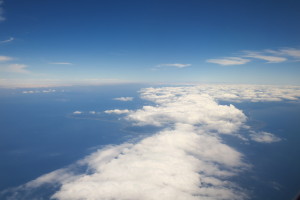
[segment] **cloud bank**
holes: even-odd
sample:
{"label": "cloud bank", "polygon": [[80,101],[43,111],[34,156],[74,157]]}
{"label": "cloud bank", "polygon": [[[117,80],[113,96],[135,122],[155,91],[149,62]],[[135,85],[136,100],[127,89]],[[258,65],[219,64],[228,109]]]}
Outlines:
{"label": "cloud bank", "polygon": [[[248,198],[248,193],[229,179],[250,168],[244,155],[228,145],[222,139],[223,134],[229,135],[243,139],[264,143],[279,142],[279,138],[272,134],[264,131],[256,132],[252,131],[250,127],[246,125],[247,118],[244,113],[233,105],[221,105],[219,101],[230,101],[234,102],[247,101],[255,102],[262,101],[278,101],[285,100],[292,101],[299,100],[300,94],[300,87],[290,87],[223,85],[198,85],[200,86],[148,88],[140,90],[141,98],[153,103],[136,110],[117,110],[105,111],[109,113],[116,113],[124,111],[126,120],[136,126],[142,126],[149,125],[161,127],[160,131],[136,142],[130,142],[101,149],[80,161],[69,167],[55,171],[40,177],[24,185],[21,189],[30,190],[46,184],[61,184],[60,188],[53,194],[52,198],[63,200],[91,199],[120,200],[152,200],[157,199],[172,200],[176,199],[181,200],[239,200]],[[249,135],[244,139],[240,134],[240,130],[249,130]],[[84,172],[74,171],[74,165],[87,168]]]}

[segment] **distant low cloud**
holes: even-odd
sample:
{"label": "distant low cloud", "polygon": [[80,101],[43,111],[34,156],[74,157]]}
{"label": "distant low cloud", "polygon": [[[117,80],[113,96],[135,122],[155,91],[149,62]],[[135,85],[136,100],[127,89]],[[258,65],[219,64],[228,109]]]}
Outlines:
{"label": "distant low cloud", "polygon": [[53,62],[48,64],[59,65],[72,65],[72,63],[68,62]]}
{"label": "distant low cloud", "polygon": [[8,38],[10,39],[0,41],[0,44],[10,43],[10,42],[14,41],[14,38],[12,37]]}
{"label": "distant low cloud", "polygon": [[114,98],[114,100],[123,101],[131,101],[135,98],[131,97],[117,97],[119,98]]}
{"label": "distant low cloud", "polygon": [[74,111],[73,114],[78,115],[78,114],[82,114],[82,112],[80,111]]}
{"label": "distant low cloud", "polygon": [[229,65],[242,65],[247,63],[251,61],[248,59],[246,59],[238,57],[224,57],[226,58],[216,59],[210,59],[206,60],[206,62],[213,63],[226,66]]}
{"label": "distant low cloud", "polygon": [[53,93],[57,91],[54,89],[47,89],[45,90],[26,90],[21,92],[24,94],[28,94],[43,93]]}
{"label": "distant low cloud", "polygon": [[252,131],[250,135],[251,139],[254,141],[261,143],[272,143],[276,142],[281,141],[281,139],[270,133],[266,132],[256,132]]}
{"label": "distant low cloud", "polygon": [[117,109],[113,109],[115,110],[109,110],[103,111],[107,114],[126,114],[130,112],[128,109],[123,110]]}

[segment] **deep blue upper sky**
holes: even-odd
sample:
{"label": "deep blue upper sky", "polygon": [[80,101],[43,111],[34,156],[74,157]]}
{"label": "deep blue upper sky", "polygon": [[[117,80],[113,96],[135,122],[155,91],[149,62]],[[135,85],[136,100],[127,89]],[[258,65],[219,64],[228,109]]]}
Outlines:
{"label": "deep blue upper sky", "polygon": [[300,36],[300,2],[294,0],[280,1],[272,0],[230,1],[214,0],[210,1],[188,0],[89,0],[4,0],[1,5],[0,18],[0,86],[33,86],[59,84],[82,84],[110,82],[187,82],[191,81],[206,82],[262,83],[273,84],[299,84]]}

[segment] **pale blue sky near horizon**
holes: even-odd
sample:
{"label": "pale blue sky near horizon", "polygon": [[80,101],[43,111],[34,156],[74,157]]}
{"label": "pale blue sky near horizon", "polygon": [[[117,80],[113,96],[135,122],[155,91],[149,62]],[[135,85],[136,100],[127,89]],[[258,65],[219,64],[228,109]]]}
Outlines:
{"label": "pale blue sky near horizon", "polygon": [[276,84],[288,84],[299,85],[300,63],[300,11],[300,2],[292,0],[284,1],[259,0],[247,1],[240,1],[234,0],[226,1],[216,0],[212,1],[180,0],[143,0],[137,1],[133,0],[123,1],[119,0],[103,1],[89,0],[85,1],[81,0],[74,1],[68,0],[47,0],[43,1],[33,0],[26,1],[18,0],[0,0],[0,87],[53,86],[79,84],[121,83],[136,82],[181,82],[226,83]]}

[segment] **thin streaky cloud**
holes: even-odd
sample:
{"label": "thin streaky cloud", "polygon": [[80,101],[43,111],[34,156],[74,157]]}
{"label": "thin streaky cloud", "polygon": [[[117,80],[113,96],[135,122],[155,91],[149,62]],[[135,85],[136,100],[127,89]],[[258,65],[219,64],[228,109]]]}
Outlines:
{"label": "thin streaky cloud", "polygon": [[172,63],[168,64],[160,64],[155,67],[161,68],[159,67],[170,67],[183,68],[191,66],[191,64],[187,64],[177,63]]}
{"label": "thin streaky cloud", "polygon": [[298,49],[291,48],[289,49],[282,49],[279,51],[283,54],[288,55],[286,56],[291,56],[296,58],[300,58],[300,50]]}
{"label": "thin streaky cloud", "polygon": [[13,41],[16,40],[12,37],[10,37],[10,38],[6,40],[0,41],[0,44],[8,43]]}
{"label": "thin streaky cloud", "polygon": [[242,65],[247,63],[251,61],[248,59],[237,57],[224,57],[226,58],[216,59],[210,59],[206,60],[206,62],[211,63],[213,63],[225,66],[232,65]]}
{"label": "thin streaky cloud", "polygon": [[287,60],[287,58],[283,57],[274,56],[264,55],[258,52],[246,52],[246,55],[243,56],[245,57],[259,59],[267,61],[269,63],[276,63],[283,62]]}

